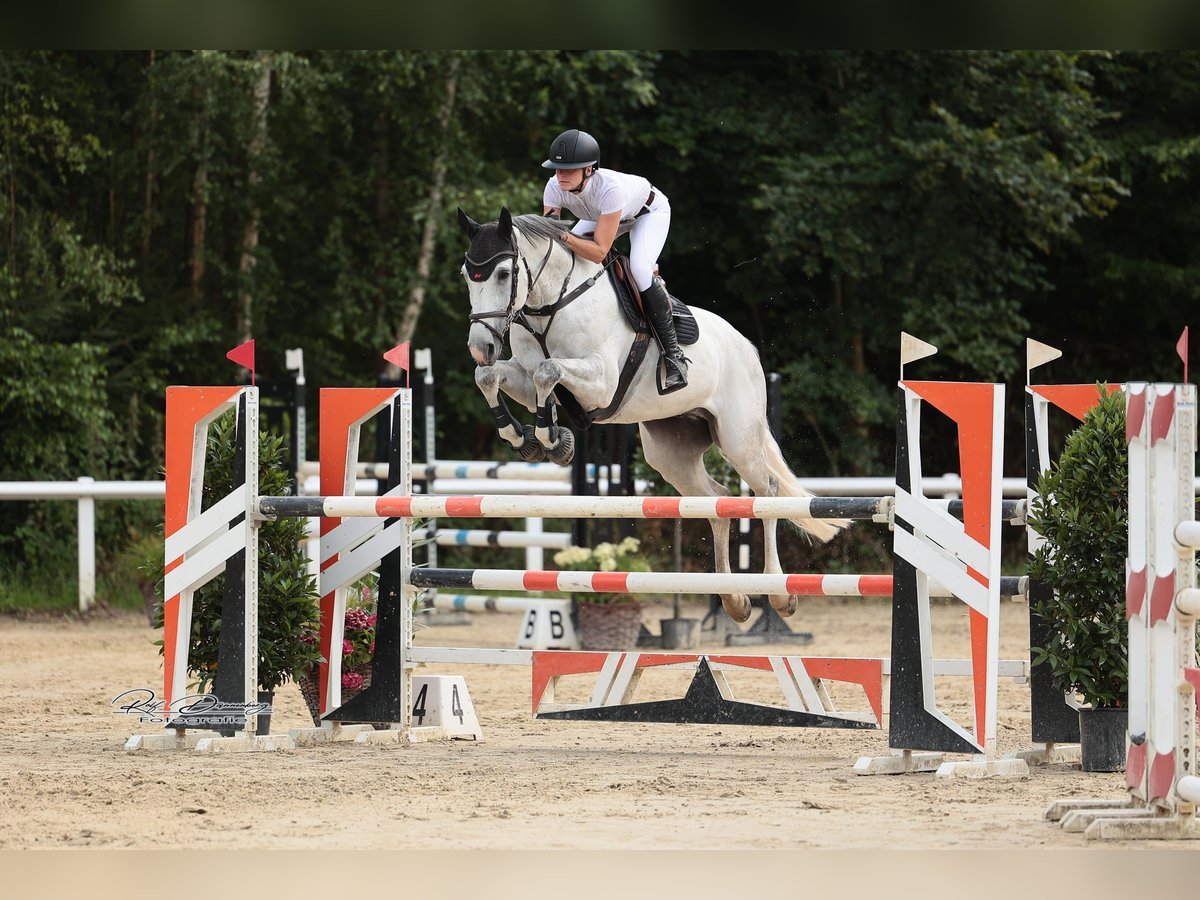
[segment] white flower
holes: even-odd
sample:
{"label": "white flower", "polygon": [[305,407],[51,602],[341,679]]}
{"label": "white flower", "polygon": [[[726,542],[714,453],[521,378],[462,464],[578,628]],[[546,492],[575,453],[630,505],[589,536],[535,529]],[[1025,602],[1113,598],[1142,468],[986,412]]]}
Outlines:
{"label": "white flower", "polygon": [[618,553],[622,555],[638,552],[640,541],[636,538],[630,536],[622,540],[618,547]]}
{"label": "white flower", "polygon": [[569,547],[553,555],[554,562],[560,569],[577,565],[589,561],[591,554],[587,548],[577,547]]}

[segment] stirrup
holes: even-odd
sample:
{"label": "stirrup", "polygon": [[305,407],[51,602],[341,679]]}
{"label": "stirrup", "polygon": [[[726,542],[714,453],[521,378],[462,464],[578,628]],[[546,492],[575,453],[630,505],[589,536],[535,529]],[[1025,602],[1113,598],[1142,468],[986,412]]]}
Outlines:
{"label": "stirrup", "polygon": [[661,357],[663,364],[662,372],[665,373],[665,378],[659,378],[658,387],[660,395],[670,394],[688,386],[687,369],[688,360],[682,356],[675,358],[664,353]]}

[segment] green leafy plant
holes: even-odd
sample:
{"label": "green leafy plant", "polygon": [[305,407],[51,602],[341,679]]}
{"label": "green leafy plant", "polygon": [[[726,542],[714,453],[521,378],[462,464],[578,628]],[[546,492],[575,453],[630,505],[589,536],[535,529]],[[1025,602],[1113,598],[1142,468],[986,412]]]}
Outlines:
{"label": "green leafy plant", "polygon": [[[555,554],[554,561],[560,570],[581,571],[606,571],[647,572],[652,570],[649,560],[638,553],[640,542],[636,538],[628,537],[616,544],[606,542],[599,544],[594,548],[570,547]],[[581,593],[576,596],[576,603],[596,605],[632,604],[640,602],[633,595],[626,593]]]}
{"label": "green leafy plant", "polygon": [[[258,674],[260,690],[273,691],[287,681],[297,679],[317,664],[320,658],[318,644],[301,639],[316,630],[319,619],[318,591],[315,577],[309,573],[304,548],[307,537],[304,518],[283,518],[263,523],[259,530],[259,646]],[[199,691],[207,691],[215,678],[221,628],[224,575],[218,576],[194,593],[188,672],[196,678]],[[232,411],[215,421],[209,430],[202,505],[205,509],[232,490],[236,455],[236,421]],[[262,432],[259,439],[259,494],[280,496],[289,493],[284,437]],[[161,606],[163,562],[161,556],[147,564],[156,567],[160,600],[155,624],[162,626]]]}
{"label": "green leafy plant", "polygon": [[1128,475],[1124,396],[1120,391],[1108,395],[1105,386],[1098,386],[1102,398],[1068,438],[1059,460],[1040,478],[1029,516],[1031,526],[1045,539],[1031,563],[1030,574],[1053,588],[1047,599],[1033,604],[1035,612],[1048,623],[1050,638],[1045,647],[1034,647],[1034,665],[1048,664],[1056,686],[1067,692],[1077,692],[1093,707],[1125,707],[1128,697],[1128,636],[1125,612],[1125,566],[1128,520]]}

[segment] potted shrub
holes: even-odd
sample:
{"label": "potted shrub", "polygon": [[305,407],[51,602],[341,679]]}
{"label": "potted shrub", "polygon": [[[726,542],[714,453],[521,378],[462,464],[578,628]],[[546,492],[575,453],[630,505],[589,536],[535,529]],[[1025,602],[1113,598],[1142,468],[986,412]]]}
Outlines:
{"label": "potted shrub", "polygon": [[1125,571],[1128,534],[1128,475],[1124,396],[1120,391],[1110,395],[1100,386],[1101,400],[1069,436],[1058,462],[1040,477],[1029,515],[1030,524],[1045,540],[1031,563],[1030,575],[1047,583],[1053,591],[1033,608],[1048,624],[1048,645],[1034,648],[1034,664],[1047,663],[1056,687],[1080,695],[1084,703],[1079,712],[1082,765],[1086,771],[1121,771],[1124,767],[1127,723],[1128,643],[1125,592]]}
{"label": "potted shrub", "polygon": [[[636,645],[642,619],[643,604],[635,597],[627,593],[583,593],[575,596],[578,621],[577,631],[582,650],[612,650],[633,649]],[[570,547],[555,554],[554,563],[562,570],[587,571],[650,571],[649,562],[637,552],[640,545],[637,539],[628,536],[618,544],[602,543],[593,548]]]}
{"label": "potted shrub", "polygon": [[[316,578],[309,573],[305,552],[306,522],[303,518],[283,518],[263,523],[259,530],[259,593],[258,658],[259,702],[272,703],[277,688],[309,671],[320,659],[318,647],[301,639],[317,627],[319,612]],[[188,670],[199,692],[207,692],[212,686],[217,667],[224,583],[223,573],[194,592]],[[233,467],[236,455],[236,420],[232,410],[215,421],[209,432],[202,501],[203,509],[227,494],[234,484]],[[262,431],[259,442],[259,494],[276,496],[288,494],[289,485],[284,438]],[[163,561],[161,552],[149,563],[157,575],[159,601],[154,624],[162,628]],[[258,733],[269,733],[270,715],[258,716]]]}

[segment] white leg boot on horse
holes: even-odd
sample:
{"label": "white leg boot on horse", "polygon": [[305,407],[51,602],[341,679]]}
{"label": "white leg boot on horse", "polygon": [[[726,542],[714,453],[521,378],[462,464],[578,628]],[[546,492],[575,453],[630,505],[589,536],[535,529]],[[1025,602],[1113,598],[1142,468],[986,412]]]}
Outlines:
{"label": "white leg boot on horse", "polygon": [[660,279],[655,278],[649,287],[641,292],[644,310],[658,338],[662,351],[665,368],[664,393],[669,393],[686,387],[688,383],[687,374],[688,361],[678,343],[669,295]]}

